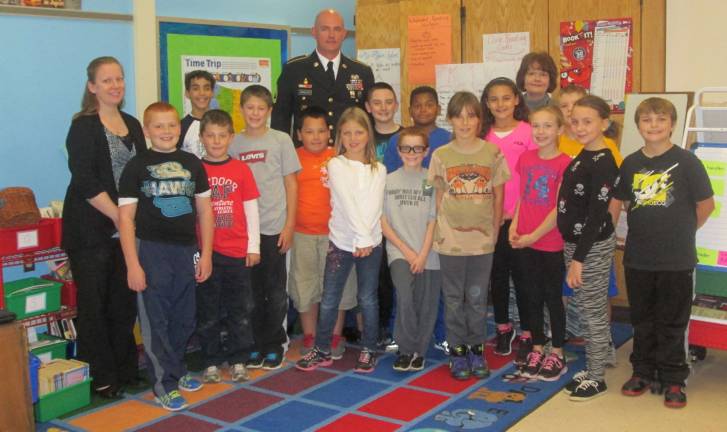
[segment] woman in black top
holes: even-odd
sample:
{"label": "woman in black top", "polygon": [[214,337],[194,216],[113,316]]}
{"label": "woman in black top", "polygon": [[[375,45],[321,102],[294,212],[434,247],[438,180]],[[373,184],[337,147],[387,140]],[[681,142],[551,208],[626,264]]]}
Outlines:
{"label": "woman in black top", "polygon": [[87,66],[87,82],[82,101],[81,111],[75,114],[66,140],[71,178],[64,202],[62,246],[69,256],[71,268],[78,291],[77,341],[79,358],[89,363],[95,391],[102,397],[115,398],[124,386],[137,380],[137,357],[133,331],[136,315],[136,299],[126,282],[126,269],[117,234],[118,220],[118,182],[124,166],[135,154],[147,150],[141,126],[135,118],[121,111],[125,92],[123,68],[114,57],[98,57]]}

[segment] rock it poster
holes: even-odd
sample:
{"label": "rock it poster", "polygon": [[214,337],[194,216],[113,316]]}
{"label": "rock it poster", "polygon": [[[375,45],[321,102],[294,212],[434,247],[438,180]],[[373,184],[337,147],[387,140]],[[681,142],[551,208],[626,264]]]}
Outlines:
{"label": "rock it poster", "polygon": [[632,21],[628,18],[621,19],[569,21],[560,23],[560,41],[561,61],[560,86],[565,87],[571,83],[587,89],[590,93],[604,98],[611,106],[614,113],[623,113],[625,106],[625,94],[631,93],[633,84],[633,62]]}

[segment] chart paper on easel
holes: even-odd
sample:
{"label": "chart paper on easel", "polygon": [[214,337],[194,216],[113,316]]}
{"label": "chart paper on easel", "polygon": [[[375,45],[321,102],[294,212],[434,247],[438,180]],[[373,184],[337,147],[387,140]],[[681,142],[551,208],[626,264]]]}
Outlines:
{"label": "chart paper on easel", "polygon": [[696,240],[699,265],[706,267],[710,270],[727,271],[727,212],[725,190],[725,185],[727,181],[727,146],[720,145],[716,146],[705,145],[699,147],[695,152],[705,167],[710,179],[714,193],[715,208],[705,224],[697,231]]}

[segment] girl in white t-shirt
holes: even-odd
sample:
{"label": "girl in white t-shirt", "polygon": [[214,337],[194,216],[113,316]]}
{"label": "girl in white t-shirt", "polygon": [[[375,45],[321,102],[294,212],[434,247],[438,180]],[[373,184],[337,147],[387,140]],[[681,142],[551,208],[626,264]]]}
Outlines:
{"label": "girl in white t-shirt", "polygon": [[366,113],[358,107],[352,107],[343,112],[338,122],[335,146],[336,156],[327,163],[332,212],[329,224],[329,237],[330,241],[326,262],[323,291],[316,334],[315,348],[295,364],[298,369],[308,371],[331,364],[330,343],[344,286],[352,267],[356,266],[358,287],[357,300],[363,316],[362,349],[354,370],[359,373],[371,373],[375,366],[375,353],[378,331],[378,276],[382,252],[382,232],[380,220],[382,213],[386,168],[376,160],[373,128]]}

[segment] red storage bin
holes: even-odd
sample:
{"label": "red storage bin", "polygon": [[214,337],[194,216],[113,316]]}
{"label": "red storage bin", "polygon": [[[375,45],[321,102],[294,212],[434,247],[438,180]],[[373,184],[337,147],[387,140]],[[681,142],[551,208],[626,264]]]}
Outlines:
{"label": "red storage bin", "polygon": [[17,227],[0,229],[0,255],[7,256],[20,254],[55,248],[60,246],[62,225],[60,218],[46,218],[40,220],[39,224]]}
{"label": "red storage bin", "polygon": [[60,296],[61,304],[66,306],[70,308],[75,308],[77,304],[77,288],[73,280],[68,280],[70,281],[55,279],[49,275],[45,275],[40,278],[52,281],[62,283],[61,292]]}
{"label": "red storage bin", "polygon": [[693,319],[689,323],[689,344],[714,349],[727,350],[727,325]]}

